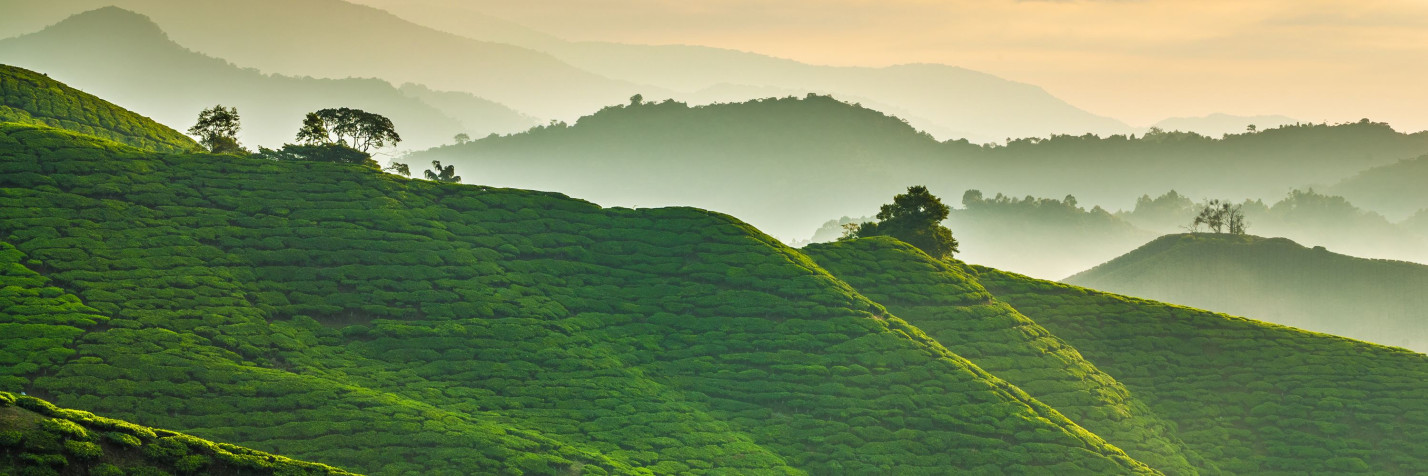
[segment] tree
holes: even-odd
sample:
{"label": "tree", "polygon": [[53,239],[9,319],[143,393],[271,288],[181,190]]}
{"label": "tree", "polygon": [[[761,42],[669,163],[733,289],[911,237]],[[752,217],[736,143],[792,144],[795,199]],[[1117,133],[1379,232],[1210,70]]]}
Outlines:
{"label": "tree", "polygon": [[846,239],[874,236],[891,236],[917,247],[933,257],[939,259],[949,258],[958,251],[958,244],[949,229],[941,224],[950,214],[950,207],[942,203],[940,199],[929,192],[925,186],[912,186],[907,189],[907,193],[896,195],[892,204],[883,205],[876,217],[878,222],[868,222],[858,225],[855,232],[847,233]]}
{"label": "tree", "polygon": [[302,127],[297,135],[297,140],[310,145],[339,144],[367,153],[372,149],[397,144],[402,140],[394,129],[393,123],[386,117],[357,109],[345,108],[329,108],[310,113],[304,119]]}
{"label": "tree", "polygon": [[1246,233],[1246,223],[1240,205],[1233,205],[1229,202],[1215,199],[1204,204],[1189,228],[1194,232],[1198,230],[1200,225],[1206,225],[1213,233],[1222,233],[1227,226],[1230,234],[1242,235]]}
{"label": "tree", "polygon": [[410,178],[411,174],[408,164],[393,162],[383,170],[390,173],[399,174]]}
{"label": "tree", "polygon": [[630,97],[630,106],[639,106],[643,104],[644,99],[642,94],[636,94]]}
{"label": "tree", "polygon": [[454,140],[456,144],[465,144],[471,142],[470,136],[466,133],[459,133],[454,136]]}
{"label": "tree", "polygon": [[430,170],[424,171],[425,179],[445,183],[461,183],[461,177],[455,175],[454,169],[454,165],[448,165],[443,167],[440,161],[434,160],[432,163],[434,170]]}
{"label": "tree", "polygon": [[211,152],[217,154],[244,154],[248,152],[239,143],[236,136],[241,127],[240,118],[235,108],[226,108],[220,104],[211,108],[201,111],[197,123],[186,132],[191,135],[197,137],[200,143]]}

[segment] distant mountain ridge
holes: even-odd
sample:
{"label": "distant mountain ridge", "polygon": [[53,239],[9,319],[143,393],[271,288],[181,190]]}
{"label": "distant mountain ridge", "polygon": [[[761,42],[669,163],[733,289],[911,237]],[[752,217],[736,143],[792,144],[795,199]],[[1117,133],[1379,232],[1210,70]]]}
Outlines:
{"label": "distant mountain ridge", "polygon": [[1125,255],[1065,279],[1066,283],[1232,314],[1248,316],[1285,325],[1428,352],[1428,281],[1428,266],[1408,262],[1364,259],[1333,253],[1322,248],[1306,248],[1286,239],[1212,234],[1185,234],[1163,236]]}

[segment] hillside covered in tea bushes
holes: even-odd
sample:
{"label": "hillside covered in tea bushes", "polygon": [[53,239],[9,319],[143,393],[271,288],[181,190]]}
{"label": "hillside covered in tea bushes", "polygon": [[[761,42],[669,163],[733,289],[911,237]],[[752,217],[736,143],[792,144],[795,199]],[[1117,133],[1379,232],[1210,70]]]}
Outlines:
{"label": "hillside covered in tea bushes", "polygon": [[[79,474],[99,476],[190,474],[277,475],[348,475],[353,474],[325,465],[303,462],[232,445],[212,442],[175,432],[146,427],[123,421],[96,416],[88,412],[59,408],[37,398],[0,392],[0,464],[21,474]],[[10,474],[6,468],[0,468],[0,473]]]}
{"label": "hillside covered in tea bushes", "polygon": [[200,146],[193,140],[175,130],[89,94],[69,87],[42,74],[21,68],[0,64],[0,121],[43,125],[70,130],[108,139],[136,147],[165,152],[184,152]]}
{"label": "hillside covered in tea bushes", "polygon": [[10,377],[10,384],[65,405],[290,456],[379,474],[560,473],[705,473],[718,469],[746,473],[930,473],[961,470],[1109,474],[1154,471],[1022,390],[963,359],[819,268],[807,258],[732,218],[696,209],[605,209],[557,194],[408,180],[359,166],[202,155],[161,155],[42,126],[4,125],[0,127],[0,239],[12,245],[8,260],[49,279],[48,283],[11,265],[11,273],[55,310],[17,319],[47,337],[24,355],[49,355]]}
{"label": "hillside covered in tea bushes", "polygon": [[1187,445],[1228,474],[1304,474],[1321,472],[1339,474],[1415,474],[1428,464],[1428,399],[1423,398],[1428,383],[1428,355],[1201,310],[1127,297],[976,267],[976,277],[991,293],[1079,350],[1084,357],[1115,378],[1157,413],[1176,425],[1180,437]]}

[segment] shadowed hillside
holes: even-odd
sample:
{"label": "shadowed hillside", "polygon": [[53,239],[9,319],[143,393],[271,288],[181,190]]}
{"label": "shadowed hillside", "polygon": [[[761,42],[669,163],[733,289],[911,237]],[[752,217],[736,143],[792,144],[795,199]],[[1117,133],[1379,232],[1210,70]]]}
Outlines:
{"label": "shadowed hillside", "polygon": [[122,421],[96,416],[87,412],[58,408],[40,399],[0,391],[0,461],[19,474],[78,474],[101,475],[146,474],[277,475],[348,475],[353,474],[325,465],[303,462],[232,445],[215,443],[179,433],[145,427]]}
{"label": "shadowed hillside", "polygon": [[170,128],[96,97],[69,87],[42,74],[20,68],[0,64],[0,122],[10,122],[47,125],[105,138],[133,146],[167,152],[183,152],[200,146],[191,139]]}
{"label": "shadowed hillside", "polygon": [[809,259],[730,217],[694,209],[606,209],[555,194],[406,180],[357,166],[200,155],[156,155],[53,129],[0,125],[0,236],[24,255],[12,258],[49,278],[107,320],[70,319],[74,329],[36,353],[83,356],[44,362],[19,376],[26,390],[54,401],[215,439],[375,473],[490,472],[625,474],[690,472],[891,473],[955,471],[1149,473],[1153,471],[1017,388],[962,359],[818,268]]}
{"label": "shadowed hillside", "polygon": [[1405,347],[1421,352],[1428,351],[1428,294],[1428,266],[1407,262],[1365,259],[1304,247],[1288,239],[1210,234],[1190,234],[1164,236],[1120,257],[1066,279],[1067,283],[1265,320],[1294,327],[1356,338],[1382,344]]}
{"label": "shadowed hillside", "polygon": [[1403,219],[1428,208],[1428,187],[1424,187],[1428,180],[1428,154],[1419,157],[1365,170],[1334,185],[1329,191],[1396,220]]}
{"label": "shadowed hillside", "polygon": [[1428,465],[1428,401],[1422,397],[1428,386],[1428,355],[1204,311],[1099,292],[978,267],[979,281],[994,295],[1079,350],[1086,359],[1122,383],[1157,413],[1177,425],[1179,435],[1189,446],[1228,474],[1375,473],[1410,474]]}

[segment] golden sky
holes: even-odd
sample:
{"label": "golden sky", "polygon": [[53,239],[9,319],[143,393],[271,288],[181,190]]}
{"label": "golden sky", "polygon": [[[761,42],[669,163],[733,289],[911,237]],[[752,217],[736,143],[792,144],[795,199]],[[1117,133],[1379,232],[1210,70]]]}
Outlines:
{"label": "golden sky", "polygon": [[476,0],[462,3],[486,13],[568,39],[654,44],[694,44],[746,50],[818,64],[875,66],[919,62],[951,64],[1035,84],[1081,108],[1143,126],[1169,116],[1190,116],[1221,112],[1233,114],[1282,114],[1306,121],[1349,121],[1364,117],[1392,123],[1401,130],[1428,130],[1428,1],[1388,0],[1100,0],[816,0],[524,0],[519,2]]}

